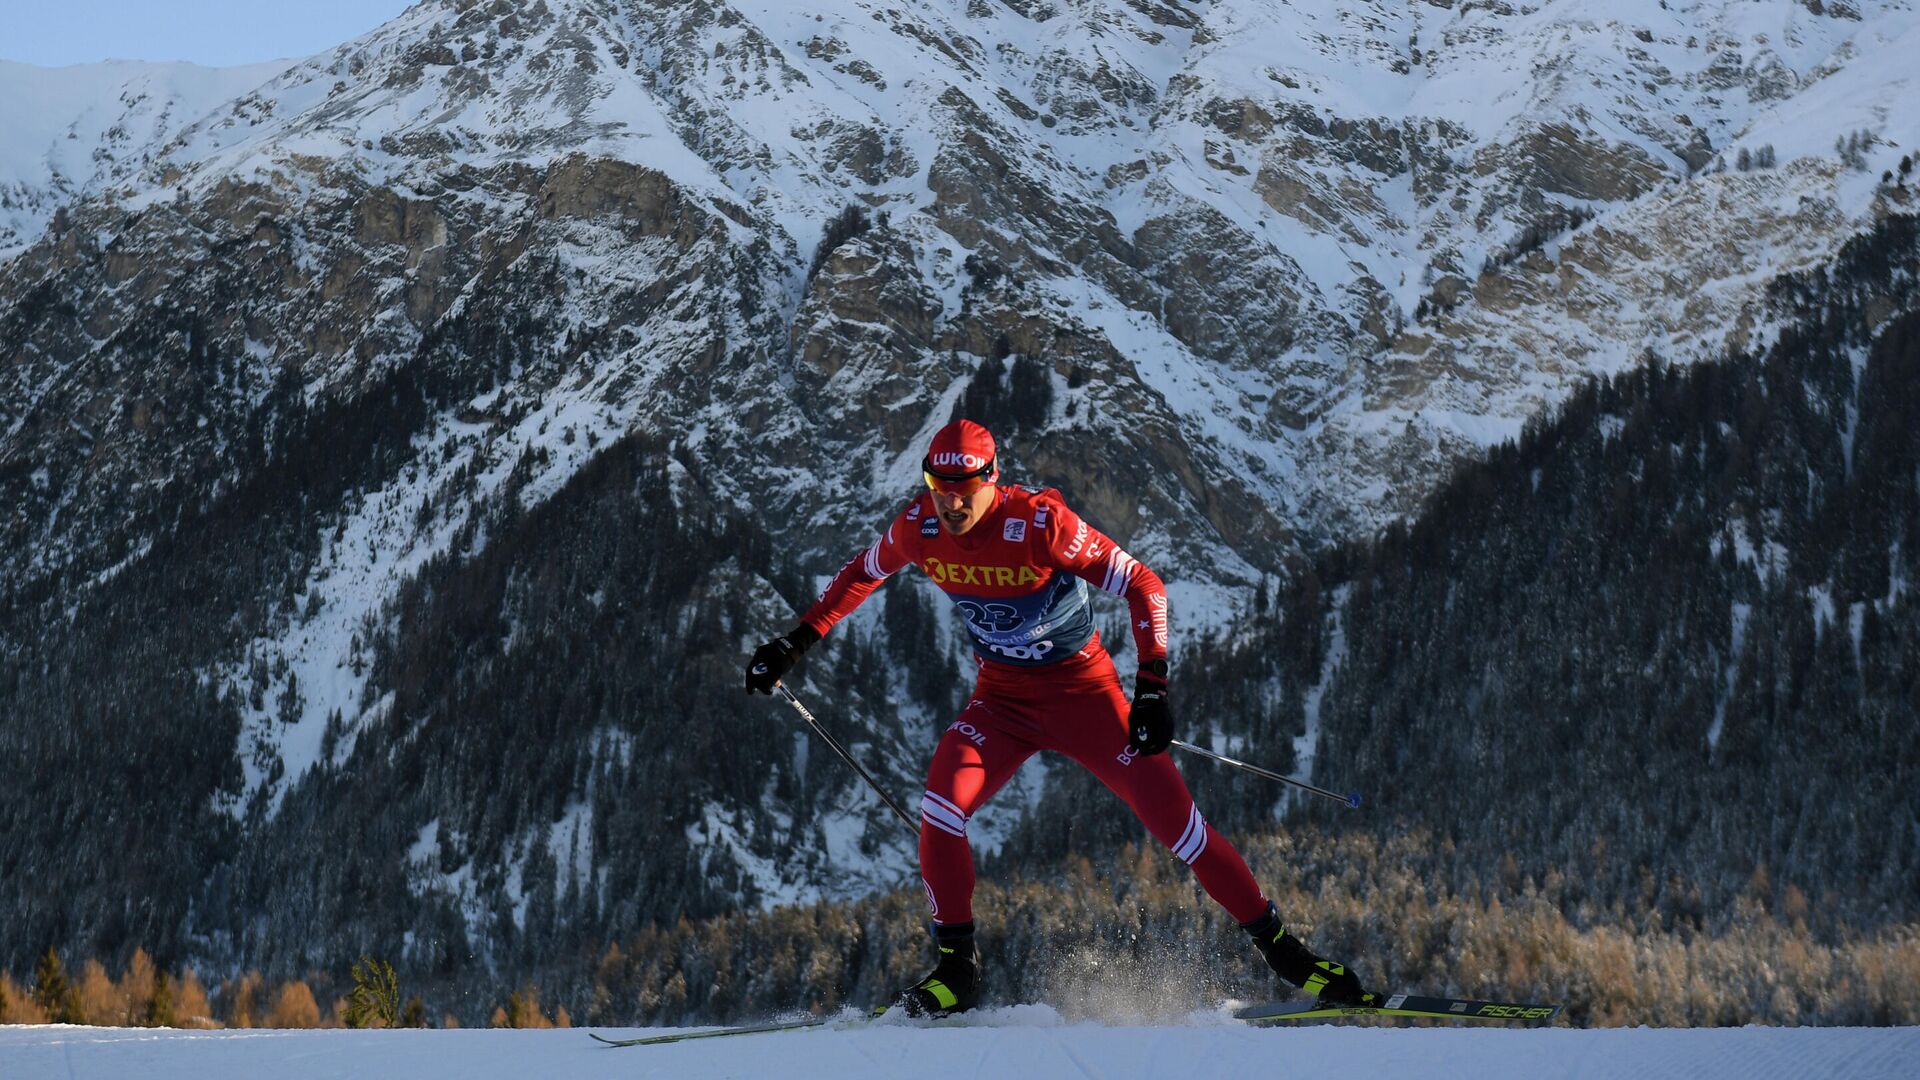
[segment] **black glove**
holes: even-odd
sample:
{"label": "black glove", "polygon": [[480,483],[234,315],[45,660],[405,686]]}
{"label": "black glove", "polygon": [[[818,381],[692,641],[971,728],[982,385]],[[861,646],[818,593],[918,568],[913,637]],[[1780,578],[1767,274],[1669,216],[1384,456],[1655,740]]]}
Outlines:
{"label": "black glove", "polygon": [[1154,660],[1141,663],[1136,676],[1136,686],[1129,717],[1129,728],[1132,744],[1140,754],[1149,756],[1164,753],[1172,741],[1172,719],[1167,699],[1168,667],[1166,660]]}
{"label": "black glove", "polygon": [[774,687],[792,668],[806,651],[820,640],[820,635],[804,622],[784,636],[767,642],[757,648],[750,659],[745,676],[745,687],[748,691],[771,695]]}

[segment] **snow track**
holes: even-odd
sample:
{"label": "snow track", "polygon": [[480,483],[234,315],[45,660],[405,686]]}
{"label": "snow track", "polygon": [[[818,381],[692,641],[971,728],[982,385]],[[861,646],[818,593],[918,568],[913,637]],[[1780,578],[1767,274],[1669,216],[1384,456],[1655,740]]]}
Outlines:
{"label": "snow track", "polygon": [[[1201,1012],[1188,1025],[1145,1027],[1066,1022],[1046,1006],[1024,1006],[985,1013],[995,1025],[936,1028],[880,1025],[851,1030],[819,1029],[672,1045],[609,1050],[577,1030],[348,1031],[310,1030],[163,1031],[52,1026],[0,1028],[0,1071],[10,1080],[141,1077],[147,1080],[188,1080],[272,1076],[277,1080],[375,1076],[428,1078],[666,1076],[676,1077],[993,1078],[1251,1077],[1264,1076],[1474,1077],[1478,1080],[1627,1077],[1637,1080],[1788,1077],[1909,1078],[1920,1055],[1920,1028],[1563,1029],[1448,1028],[1387,1030],[1334,1026],[1255,1029]],[[608,1035],[638,1033],[633,1029],[599,1029]]]}

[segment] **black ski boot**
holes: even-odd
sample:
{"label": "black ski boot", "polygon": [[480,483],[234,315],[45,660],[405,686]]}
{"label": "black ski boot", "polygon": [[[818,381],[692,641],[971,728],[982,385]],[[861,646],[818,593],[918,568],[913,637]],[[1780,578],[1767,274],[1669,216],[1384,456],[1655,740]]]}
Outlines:
{"label": "black ski boot", "polygon": [[937,965],[927,976],[897,995],[892,1003],[914,1017],[939,1017],[967,1011],[977,1003],[981,981],[981,958],[975,942],[974,923],[933,926],[934,939],[940,955]]}
{"label": "black ski boot", "polygon": [[1378,1007],[1381,995],[1363,989],[1357,977],[1343,965],[1320,958],[1284,927],[1272,903],[1256,922],[1242,925],[1254,939],[1271,969],[1283,979],[1330,1005],[1349,1007]]}

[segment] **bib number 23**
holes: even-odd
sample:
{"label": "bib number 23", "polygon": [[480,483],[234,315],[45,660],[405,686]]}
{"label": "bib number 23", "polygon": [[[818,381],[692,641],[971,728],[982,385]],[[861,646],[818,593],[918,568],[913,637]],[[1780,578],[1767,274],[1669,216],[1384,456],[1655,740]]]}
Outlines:
{"label": "bib number 23", "polygon": [[1019,627],[1024,620],[1013,606],[993,602],[984,604],[972,601],[958,601],[956,605],[970,625],[986,633],[1005,633]]}

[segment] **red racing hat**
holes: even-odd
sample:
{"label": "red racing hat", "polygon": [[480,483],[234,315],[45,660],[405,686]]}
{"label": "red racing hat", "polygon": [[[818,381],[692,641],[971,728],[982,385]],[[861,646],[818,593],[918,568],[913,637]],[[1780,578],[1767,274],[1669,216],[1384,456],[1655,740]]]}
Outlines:
{"label": "red racing hat", "polygon": [[973,490],[993,481],[997,473],[995,466],[996,448],[993,436],[985,427],[971,420],[961,419],[949,423],[937,432],[931,442],[923,467],[928,485],[942,491],[964,485]]}

